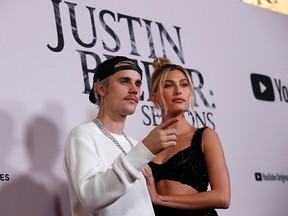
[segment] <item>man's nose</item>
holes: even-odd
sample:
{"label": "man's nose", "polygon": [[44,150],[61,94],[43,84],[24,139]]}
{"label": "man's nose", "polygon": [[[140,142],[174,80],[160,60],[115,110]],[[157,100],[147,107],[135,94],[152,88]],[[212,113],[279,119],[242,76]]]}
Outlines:
{"label": "man's nose", "polygon": [[138,86],[134,83],[132,83],[129,90],[129,93],[138,94],[139,90]]}

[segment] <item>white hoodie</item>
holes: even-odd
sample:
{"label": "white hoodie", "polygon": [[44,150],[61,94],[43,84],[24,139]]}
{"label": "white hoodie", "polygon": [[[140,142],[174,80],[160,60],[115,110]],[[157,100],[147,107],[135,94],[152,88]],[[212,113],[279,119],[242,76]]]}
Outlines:
{"label": "white hoodie", "polygon": [[141,143],[129,137],[129,138],[135,146],[131,151],[130,145],[123,135],[112,134],[128,154],[124,155],[118,147],[107,137],[101,132],[94,122],[92,122],[78,126],[71,130],[66,142],[65,149],[64,167],[68,181],[71,206],[73,216],[154,216],[154,212],[144,177],[141,172],[145,165],[153,159],[154,155]]}

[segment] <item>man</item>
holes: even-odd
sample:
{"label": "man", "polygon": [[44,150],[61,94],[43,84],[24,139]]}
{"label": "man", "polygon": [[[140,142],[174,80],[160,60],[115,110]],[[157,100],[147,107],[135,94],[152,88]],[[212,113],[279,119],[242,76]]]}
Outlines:
{"label": "man", "polygon": [[160,125],[154,129],[140,143],[123,133],[126,117],[134,113],[139,100],[142,75],[142,72],[138,65],[128,58],[121,56],[117,56],[101,63],[94,74],[93,81],[93,87],[90,93],[89,98],[91,102],[99,105],[99,111],[97,117],[92,121],[86,124],[78,126],[72,129],[67,139],[65,150],[65,162],[64,160],[65,171],[67,175],[72,211],[73,216],[86,216],[90,215],[97,216],[150,216],[154,215],[153,209],[147,188],[145,180],[141,172],[145,165],[153,159],[156,154],[163,150],[176,144],[176,131],[173,129],[169,129],[169,126],[179,120],[175,118]]}

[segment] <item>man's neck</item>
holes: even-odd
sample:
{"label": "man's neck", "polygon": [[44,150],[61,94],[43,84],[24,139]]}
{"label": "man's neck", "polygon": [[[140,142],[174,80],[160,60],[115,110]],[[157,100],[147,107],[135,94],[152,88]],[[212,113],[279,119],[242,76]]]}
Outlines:
{"label": "man's neck", "polygon": [[97,118],[98,119],[101,121],[104,126],[109,132],[122,135],[123,133],[124,128],[125,124],[126,117],[111,118],[111,117],[107,115],[103,116],[102,115],[98,115]]}

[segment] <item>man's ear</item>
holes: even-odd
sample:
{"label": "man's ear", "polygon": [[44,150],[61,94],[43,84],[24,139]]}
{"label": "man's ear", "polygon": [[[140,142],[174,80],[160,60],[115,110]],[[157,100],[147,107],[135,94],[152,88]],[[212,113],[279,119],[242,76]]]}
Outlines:
{"label": "man's ear", "polygon": [[104,97],[106,95],[106,91],[103,85],[104,84],[99,83],[95,83],[97,84],[94,84],[94,89],[100,96]]}

